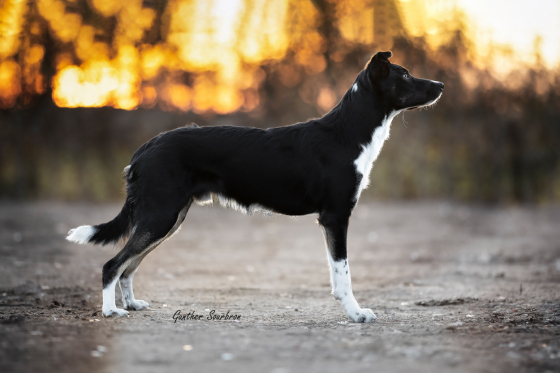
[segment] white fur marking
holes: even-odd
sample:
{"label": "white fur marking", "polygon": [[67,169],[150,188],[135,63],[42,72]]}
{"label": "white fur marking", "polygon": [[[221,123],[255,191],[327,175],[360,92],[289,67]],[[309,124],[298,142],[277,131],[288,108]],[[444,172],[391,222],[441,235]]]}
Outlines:
{"label": "white fur marking", "polygon": [[[116,308],[115,297],[115,287],[118,280],[121,288],[123,304],[123,307],[128,309],[139,310],[150,307],[148,303],[142,300],[136,300],[133,293],[133,278],[139,265],[139,261],[133,272],[126,278],[120,279],[121,275],[125,269],[129,267],[133,261],[129,260],[120,267],[121,271],[117,275],[114,281],[105,288],[103,290],[103,302],[102,311],[104,316],[109,316],[116,313],[119,317],[122,316],[128,315],[128,312],[123,309]],[[144,256],[148,254],[164,241],[176,233],[183,221],[187,213],[190,206],[186,205],[181,211],[175,224],[167,235],[162,239],[157,240],[148,246],[145,252]],[[133,234],[136,229],[135,225],[133,229]]]}
{"label": "white fur marking", "polygon": [[80,244],[84,244],[88,243],[92,236],[96,233],[96,229],[92,226],[87,225],[85,226],[81,226],[74,229],[70,230],[66,239],[67,241],[74,242]]}
{"label": "white fur marking", "polygon": [[199,198],[194,198],[194,202],[198,205],[200,206],[204,206],[213,204],[212,194],[209,193],[209,194],[204,195]]}
{"label": "white fur marking", "polygon": [[251,215],[255,212],[260,212],[266,215],[271,215],[275,212],[261,205],[257,204],[252,204],[246,207],[241,204],[234,199],[225,196],[220,194],[215,193],[211,193],[194,200],[194,202],[201,206],[212,205],[216,199],[219,205],[225,208],[230,208],[241,212],[246,215]]}
{"label": "white fur marking", "polygon": [[344,308],[349,318],[356,322],[370,322],[376,319],[376,316],[371,309],[361,309],[353,294],[351,283],[351,279],[348,261],[347,259],[338,261],[334,261],[329,251],[328,255],[332,286],[332,293],[335,299],[339,300]]}
{"label": "white fur marking", "polygon": [[119,280],[119,284],[121,289],[123,305],[123,308],[127,309],[129,304],[133,303],[136,301],[134,296],[132,284],[134,275],[136,270],[129,275],[129,276],[125,278],[121,277]]}
{"label": "white fur marking", "polygon": [[367,144],[362,146],[362,152],[354,162],[356,170],[356,172],[362,176],[362,178],[356,192],[354,199],[357,202],[361,194],[362,190],[366,189],[369,185],[369,176],[374,162],[379,155],[384,142],[389,136],[391,123],[394,117],[402,111],[394,111],[384,118],[380,126],[376,128],[373,133],[371,141]]}
{"label": "white fur marking", "polygon": [[429,102],[422,106],[423,107],[428,107],[436,104],[442,96],[443,91],[437,98]]}
{"label": "white fur marking", "polygon": [[357,92],[358,91],[358,87],[357,83],[354,83],[352,87],[353,92]]}
{"label": "white fur marking", "polygon": [[136,271],[135,269],[129,276],[125,278],[121,277],[119,280],[119,284],[121,289],[123,306],[124,309],[133,310],[138,310],[145,309],[149,307],[148,303],[142,300],[136,300],[134,296],[133,289],[133,278]]}
{"label": "white fur marking", "polygon": [[115,298],[115,287],[118,280],[117,276],[107,287],[103,289],[103,303],[102,310],[103,316],[107,317],[115,314],[120,317],[128,315],[128,311],[116,307]]}

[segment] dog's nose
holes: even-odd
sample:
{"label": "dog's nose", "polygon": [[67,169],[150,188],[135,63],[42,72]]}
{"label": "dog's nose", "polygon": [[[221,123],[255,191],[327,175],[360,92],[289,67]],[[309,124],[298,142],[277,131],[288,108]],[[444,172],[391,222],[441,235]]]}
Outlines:
{"label": "dog's nose", "polygon": [[442,91],[443,91],[444,85],[444,83],[443,82],[435,81],[432,80],[431,82],[436,86]]}

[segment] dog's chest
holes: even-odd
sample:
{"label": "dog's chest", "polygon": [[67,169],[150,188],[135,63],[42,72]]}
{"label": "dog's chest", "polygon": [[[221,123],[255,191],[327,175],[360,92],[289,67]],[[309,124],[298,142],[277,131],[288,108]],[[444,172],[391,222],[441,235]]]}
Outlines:
{"label": "dog's chest", "polygon": [[383,120],[380,126],[375,129],[372,135],[370,142],[362,146],[362,151],[358,157],[354,162],[354,164],[357,174],[361,176],[361,178],[356,190],[355,201],[359,199],[361,192],[369,186],[370,178],[370,173],[374,162],[379,155],[384,142],[389,136],[391,122],[397,113],[392,113]]}

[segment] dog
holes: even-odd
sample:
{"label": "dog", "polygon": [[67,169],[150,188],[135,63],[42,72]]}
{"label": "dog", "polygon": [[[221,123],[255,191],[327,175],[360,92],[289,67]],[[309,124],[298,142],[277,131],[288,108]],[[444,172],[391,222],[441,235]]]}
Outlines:
{"label": "dog", "polygon": [[[129,310],[140,310],[149,307],[147,302],[135,299],[133,291],[133,278],[143,258],[178,230],[193,202],[204,205],[216,200],[223,206],[239,210],[247,214],[262,211],[294,216],[316,214],[326,242],[333,297],[341,303],[348,317],[355,322],[371,322],[377,318],[372,310],[360,307],[353,294],[347,251],[347,234],[350,216],[364,189],[368,187],[370,170],[388,136],[392,119],[402,111],[434,105],[442,95],[444,83],[414,77],[404,68],[390,62],[391,52],[378,52],[373,56],[337,105],[323,117],[288,126],[267,129],[227,126],[208,127],[188,126],[161,133],[140,147],[124,171],[127,195],[122,211],[110,222],[93,226],[83,226],[70,230],[66,240],[82,244],[89,243],[105,245],[129,237],[123,249],[103,266],[103,316],[126,316]],[[120,284],[124,309],[117,308],[115,301],[115,285]]]}

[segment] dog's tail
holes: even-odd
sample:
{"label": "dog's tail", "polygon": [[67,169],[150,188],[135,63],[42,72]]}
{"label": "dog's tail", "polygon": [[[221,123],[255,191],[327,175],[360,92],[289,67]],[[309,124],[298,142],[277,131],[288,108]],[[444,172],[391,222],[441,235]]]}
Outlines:
{"label": "dog's tail", "polygon": [[66,239],[68,241],[83,244],[90,243],[104,245],[116,242],[120,239],[129,235],[131,230],[133,217],[133,203],[129,189],[130,185],[130,179],[133,175],[130,164],[123,170],[123,176],[127,182],[127,198],[121,211],[112,221],[94,226],[81,226],[70,230]]}
{"label": "dog's tail", "polygon": [[92,243],[95,244],[106,245],[115,242],[129,234],[131,225],[132,217],[131,201],[128,197],[121,211],[112,221],[102,224],[94,226],[84,225],[70,230],[66,239],[66,240],[80,244]]}

